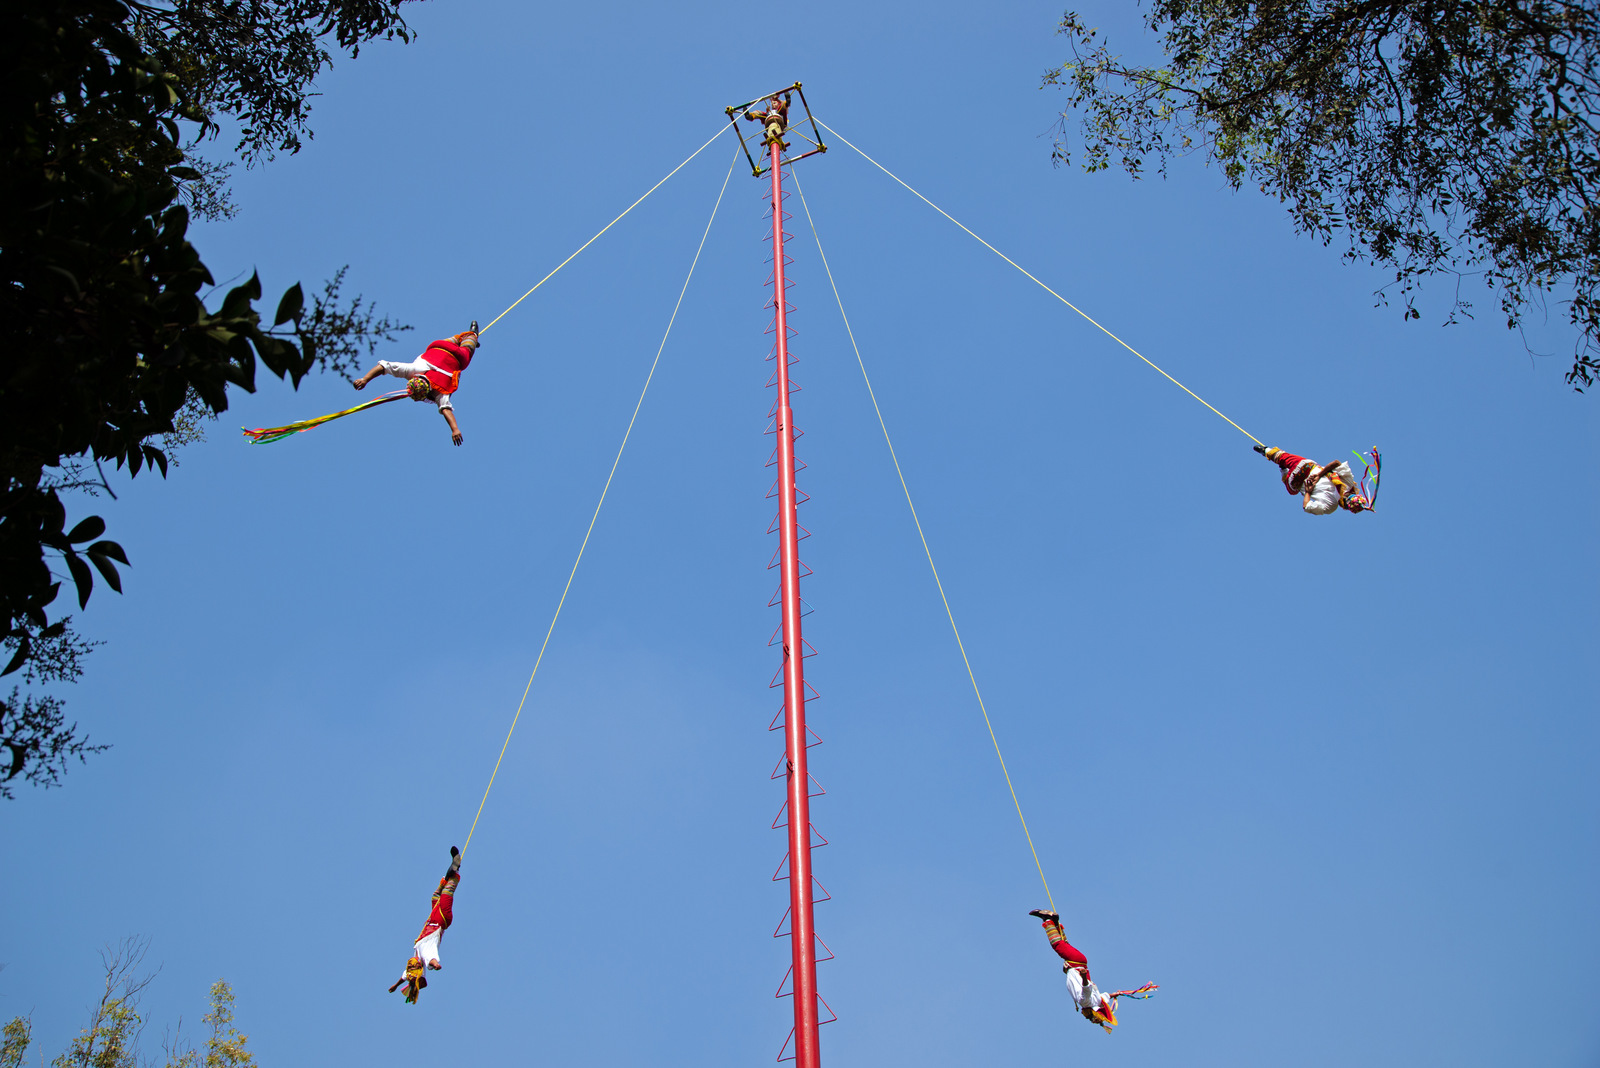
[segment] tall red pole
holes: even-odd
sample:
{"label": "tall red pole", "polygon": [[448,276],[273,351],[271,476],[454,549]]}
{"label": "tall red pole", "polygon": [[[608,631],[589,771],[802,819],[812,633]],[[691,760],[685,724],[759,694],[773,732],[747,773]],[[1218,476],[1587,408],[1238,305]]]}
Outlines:
{"label": "tall red pole", "polygon": [[780,146],[774,139],[770,154],[777,395],[775,418],[778,460],[782,633],[787,771],[788,842],[795,1057],[797,1068],[820,1068],[819,1028],[812,884],[811,833],[802,638],[794,426],[790,397],[784,243],[784,219]]}

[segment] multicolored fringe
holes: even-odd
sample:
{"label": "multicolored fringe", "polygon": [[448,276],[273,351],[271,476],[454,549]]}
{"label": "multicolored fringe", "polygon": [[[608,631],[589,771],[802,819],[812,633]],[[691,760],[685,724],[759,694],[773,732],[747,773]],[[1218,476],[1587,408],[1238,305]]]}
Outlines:
{"label": "multicolored fringe", "polygon": [[1148,982],[1137,989],[1117,991],[1108,996],[1113,998],[1130,997],[1140,1000],[1146,999],[1158,988],[1158,984]]}
{"label": "multicolored fringe", "polygon": [[393,401],[406,398],[409,394],[404,389],[363,403],[345,410],[322,416],[277,427],[252,429],[241,428],[243,433],[255,443],[267,443],[281,440],[293,434],[304,432],[331,421],[351,414]]}
{"label": "multicolored fringe", "polygon": [[1381,461],[1379,451],[1374,447],[1368,453],[1352,450],[1354,454],[1364,462],[1364,470],[1360,478],[1360,493],[1367,499],[1369,511],[1373,507],[1378,492]]}

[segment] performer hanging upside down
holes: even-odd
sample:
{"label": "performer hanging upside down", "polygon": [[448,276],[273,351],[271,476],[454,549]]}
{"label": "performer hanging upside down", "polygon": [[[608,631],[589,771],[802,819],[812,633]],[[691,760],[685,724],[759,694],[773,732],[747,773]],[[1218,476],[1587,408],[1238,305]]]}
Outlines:
{"label": "performer hanging upside down", "polygon": [[405,1002],[415,1004],[421,989],[428,986],[424,970],[440,970],[439,947],[443,932],[453,922],[453,897],[460,880],[460,851],[453,845],[450,850],[452,861],[432,896],[430,916],[414,944],[414,955],[408,959],[402,977],[388,989],[393,992],[404,984]]}
{"label": "performer hanging upside down", "polygon": [[781,138],[787,129],[787,115],[792,95],[788,90],[780,95],[775,94],[769,99],[766,110],[761,113],[750,110],[745,110],[744,117],[749,121],[762,123],[765,131],[765,144],[777,143],[781,149],[786,150],[791,146]]}
{"label": "performer hanging upside down", "polygon": [[358,390],[363,390],[370,381],[383,374],[406,379],[408,391],[413,400],[434,402],[450,428],[453,444],[462,445],[463,438],[454,414],[451,395],[458,389],[461,373],[467,368],[479,346],[477,323],[475,319],[468,330],[449,338],[432,341],[424,353],[411,362],[381,361],[352,384]]}
{"label": "performer hanging upside down", "polygon": [[[1316,515],[1328,515],[1341,508],[1354,514],[1371,509],[1372,501],[1360,491],[1361,484],[1345,460],[1320,466],[1305,458],[1274,447],[1257,446],[1253,449],[1281,467],[1283,484],[1290,494],[1300,494],[1303,499],[1303,511]],[[1372,458],[1378,460],[1375,449]]]}
{"label": "performer hanging upside down", "polygon": [[1062,961],[1068,989],[1076,1007],[1086,1019],[1101,1026],[1109,1033],[1118,1023],[1116,1016],[1116,1004],[1120,997],[1129,996],[1142,1000],[1158,987],[1153,982],[1132,990],[1117,991],[1109,994],[1101,992],[1091,979],[1085,955],[1065,939],[1057,912],[1037,908],[1028,914],[1040,918],[1045,932],[1053,948]]}

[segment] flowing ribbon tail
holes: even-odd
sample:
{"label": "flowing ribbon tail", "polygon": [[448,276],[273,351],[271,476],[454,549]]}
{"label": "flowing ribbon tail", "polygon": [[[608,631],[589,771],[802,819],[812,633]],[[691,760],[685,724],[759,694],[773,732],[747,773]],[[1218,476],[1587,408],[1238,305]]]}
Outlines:
{"label": "flowing ribbon tail", "polygon": [[363,403],[345,410],[277,427],[249,429],[241,428],[244,435],[254,443],[268,443],[277,441],[297,433],[301,433],[336,419],[387,403],[407,397],[407,391],[401,390]]}
{"label": "flowing ribbon tail", "polygon": [[1352,453],[1364,462],[1364,469],[1360,478],[1359,492],[1367,499],[1367,509],[1372,511],[1378,491],[1381,469],[1381,457],[1375,446],[1367,454],[1354,449]]}
{"label": "flowing ribbon tail", "polygon": [[1160,986],[1153,982],[1148,982],[1139,988],[1117,991],[1111,994],[1111,998],[1130,997],[1141,1000],[1147,999]]}

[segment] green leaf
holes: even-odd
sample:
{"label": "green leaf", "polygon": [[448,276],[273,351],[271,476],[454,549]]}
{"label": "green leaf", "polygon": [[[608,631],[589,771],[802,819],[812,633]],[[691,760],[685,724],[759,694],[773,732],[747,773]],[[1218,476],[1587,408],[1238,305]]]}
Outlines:
{"label": "green leaf", "polygon": [[72,285],[73,289],[76,294],[81,294],[82,291],[77,278],[73,273],[64,268],[51,264],[44,264],[45,269],[64,277]]}
{"label": "green leaf", "polygon": [[298,282],[283,295],[277,310],[273,326],[281,325],[291,320],[298,322],[303,313],[304,298],[302,286]]}
{"label": "green leaf", "polygon": [[223,303],[219,318],[230,319],[240,319],[248,317],[251,313],[251,303],[261,297],[261,287],[258,274],[253,273],[250,279],[229,291]]}
{"label": "green leaf", "polygon": [[120,544],[109,540],[104,540],[91,545],[87,551],[92,554],[104,556],[116,560],[126,566],[131,566]]}
{"label": "green leaf", "polygon": [[19,640],[18,649],[5,669],[0,672],[0,676],[12,673],[20,668],[28,657],[31,651],[31,647],[28,635],[22,634]]}
{"label": "green leaf", "polygon": [[98,537],[106,531],[106,524],[102,518],[97,516],[89,516],[76,525],[68,535],[68,541],[74,544],[89,541]]}
{"label": "green leaf", "polygon": [[168,473],[168,461],[164,452],[154,446],[146,444],[142,448],[145,455],[147,464],[153,466],[158,466],[163,477],[166,478]]}
{"label": "green leaf", "polygon": [[120,576],[113,562],[103,554],[96,553],[91,550],[88,555],[91,562],[114,591],[121,593],[122,591]]}
{"label": "green leaf", "polygon": [[93,576],[88,564],[76,552],[68,552],[65,558],[77,589],[81,609],[85,607],[93,587]]}

